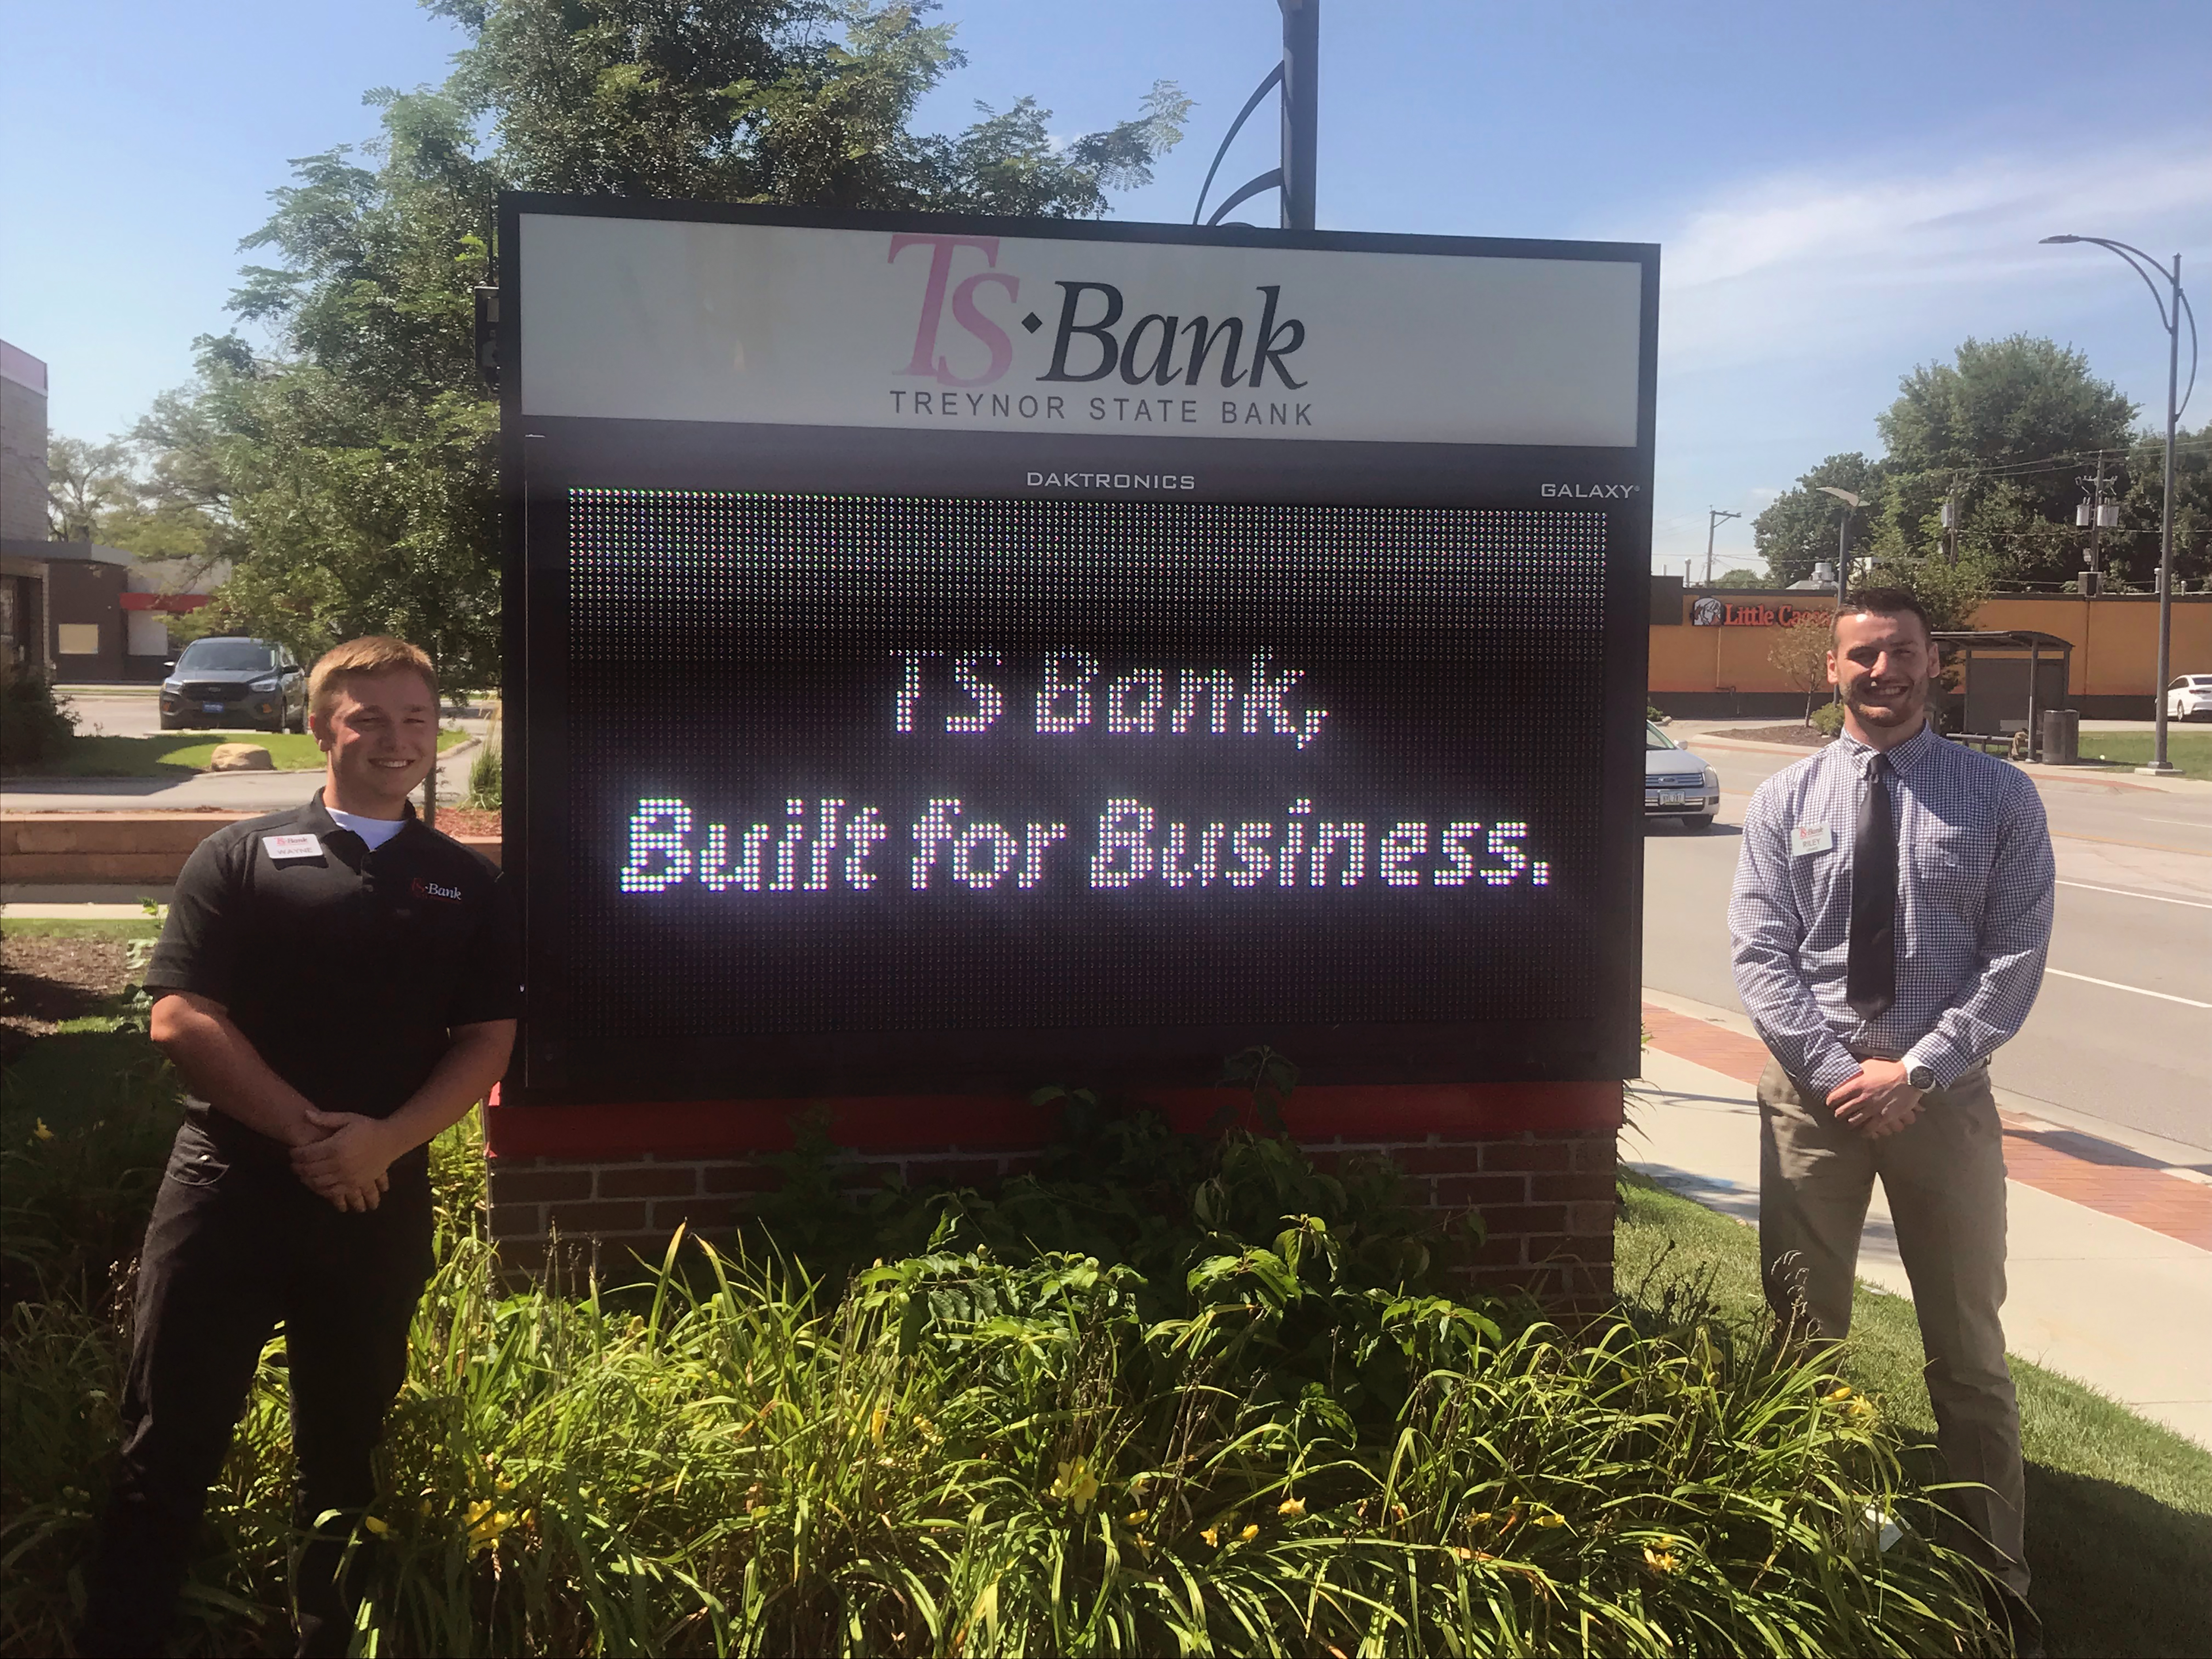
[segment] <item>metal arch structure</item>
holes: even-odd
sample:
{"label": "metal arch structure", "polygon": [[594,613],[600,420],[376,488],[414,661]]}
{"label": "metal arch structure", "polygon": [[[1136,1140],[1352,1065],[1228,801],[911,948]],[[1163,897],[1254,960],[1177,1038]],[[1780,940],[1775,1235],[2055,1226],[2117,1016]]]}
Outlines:
{"label": "metal arch structure", "polygon": [[1255,177],[1231,193],[1203,222],[1209,227],[1219,224],[1237,206],[1269,190],[1279,190],[1281,203],[1280,222],[1283,228],[1309,230],[1315,228],[1317,114],[1318,0],[1278,0],[1283,20],[1283,57],[1261,80],[1231,123],[1211,163],[1190,222],[1200,224],[1206,198],[1223,159],[1248,119],[1271,90],[1281,89],[1280,165]]}

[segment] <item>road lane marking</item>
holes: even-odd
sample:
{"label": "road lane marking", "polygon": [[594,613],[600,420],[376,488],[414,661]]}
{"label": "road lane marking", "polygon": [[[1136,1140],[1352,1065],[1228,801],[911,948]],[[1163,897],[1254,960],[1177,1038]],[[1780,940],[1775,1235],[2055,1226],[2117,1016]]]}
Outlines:
{"label": "road lane marking", "polygon": [[2178,854],[2189,856],[2212,857],[2212,854],[2198,849],[2092,835],[2078,832],[2054,830],[2050,832],[2054,837]]}
{"label": "road lane marking", "polygon": [[2168,994],[2051,968],[2046,967],[2047,974],[2111,988],[2121,990],[2201,1009],[2212,1010],[2212,1003]]}
{"label": "road lane marking", "polygon": [[2057,885],[2118,895],[2204,909],[2212,909],[2212,902],[2152,894],[2135,890],[2125,890],[2069,880],[2059,879]]}

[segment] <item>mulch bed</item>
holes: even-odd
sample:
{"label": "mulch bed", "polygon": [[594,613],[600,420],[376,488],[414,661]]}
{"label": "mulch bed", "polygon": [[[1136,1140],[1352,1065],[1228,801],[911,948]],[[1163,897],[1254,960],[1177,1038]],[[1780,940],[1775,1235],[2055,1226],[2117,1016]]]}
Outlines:
{"label": "mulch bed", "polygon": [[498,836],[501,835],[501,813],[497,811],[485,811],[449,806],[441,804],[437,810],[436,828],[443,833],[456,836]]}
{"label": "mulch bed", "polygon": [[1829,737],[1813,727],[1792,723],[1759,728],[1731,730],[1725,732],[1711,734],[1741,740],[1789,744],[1810,749],[1821,747],[1830,741]]}
{"label": "mulch bed", "polygon": [[125,943],[113,939],[32,936],[0,938],[0,1060],[13,1060],[37,1037],[52,1034],[60,1022],[101,1012],[107,1000],[123,989],[128,975]]}

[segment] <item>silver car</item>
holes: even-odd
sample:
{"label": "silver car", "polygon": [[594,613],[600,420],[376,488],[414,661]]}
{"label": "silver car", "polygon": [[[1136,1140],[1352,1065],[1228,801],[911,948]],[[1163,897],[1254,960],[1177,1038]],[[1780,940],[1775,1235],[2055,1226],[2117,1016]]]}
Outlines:
{"label": "silver car", "polygon": [[1716,772],[1691,752],[1677,745],[1657,726],[1647,721],[1645,761],[1645,817],[1674,817],[1692,830],[1704,831],[1712,825],[1719,803],[1719,782]]}

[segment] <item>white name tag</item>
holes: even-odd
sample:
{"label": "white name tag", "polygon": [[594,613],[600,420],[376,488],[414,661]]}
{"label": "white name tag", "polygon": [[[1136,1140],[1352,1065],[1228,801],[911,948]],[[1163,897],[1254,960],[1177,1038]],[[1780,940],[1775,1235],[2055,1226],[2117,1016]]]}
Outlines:
{"label": "white name tag", "polygon": [[1801,857],[1828,851],[1833,847],[1833,832],[1827,825],[1799,825],[1791,830],[1791,853],[1793,857]]}
{"label": "white name tag", "polygon": [[271,860],[279,860],[321,857],[323,853],[318,836],[311,834],[264,836],[262,840]]}

